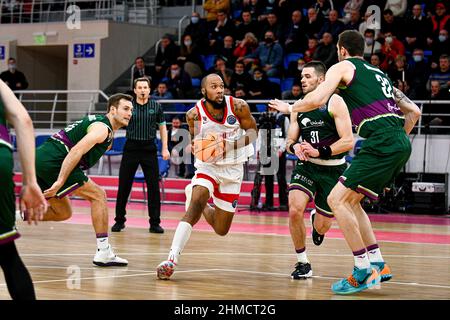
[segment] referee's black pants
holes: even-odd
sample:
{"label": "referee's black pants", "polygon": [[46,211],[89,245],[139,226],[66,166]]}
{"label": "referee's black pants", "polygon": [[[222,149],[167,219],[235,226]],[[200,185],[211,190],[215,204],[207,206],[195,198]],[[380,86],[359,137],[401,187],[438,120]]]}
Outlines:
{"label": "referee's black pants", "polygon": [[149,221],[151,226],[156,226],[160,224],[160,209],[161,205],[160,201],[159,182],[159,169],[157,155],[157,148],[153,140],[130,140],[128,139],[125,144],[119,172],[119,183],[116,206],[116,212],[115,221],[121,223],[125,223],[126,207],[133,183],[135,174],[139,165],[141,165],[147,185],[148,207]]}

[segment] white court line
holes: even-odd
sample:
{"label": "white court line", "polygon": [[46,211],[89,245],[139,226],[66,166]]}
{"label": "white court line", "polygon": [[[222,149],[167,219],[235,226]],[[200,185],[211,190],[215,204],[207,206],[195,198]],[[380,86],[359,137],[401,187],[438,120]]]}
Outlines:
{"label": "white court line", "polygon": [[[197,270],[180,270],[175,273],[186,273],[209,272],[220,272],[243,273],[252,274],[277,276],[285,278],[288,278],[288,275],[284,273],[264,272],[252,271],[245,270],[224,269],[201,269]],[[129,275],[120,275],[104,276],[81,278],[76,280],[91,280],[102,279],[121,278],[143,276],[156,275],[156,272],[148,272],[144,273],[141,273]],[[450,286],[428,284],[424,284],[412,282],[405,282],[389,281],[389,284],[393,284],[402,285],[424,287],[437,288],[450,289]],[[33,284],[49,283],[62,282],[67,282],[69,279],[59,279],[55,280],[51,280],[33,281]],[[340,278],[336,277],[322,276],[313,276],[311,277],[320,280],[339,280]],[[6,286],[6,283],[1,283],[0,286]],[[116,271],[121,269],[108,269]]]}
{"label": "white court line", "polygon": [[[241,255],[248,256],[295,256],[295,254],[289,253],[246,253],[234,252],[230,253],[222,252],[199,252],[197,253],[183,253],[183,256],[194,255],[192,256],[201,255],[230,255],[237,256]],[[89,256],[93,254],[85,253],[59,253],[25,254],[21,253],[20,256],[25,257],[64,256]],[[410,255],[384,254],[382,255],[386,257],[409,258],[414,258],[437,259],[450,259],[450,255],[446,256],[430,256]],[[137,252],[133,253],[129,252],[119,252],[118,254],[122,255],[133,256],[152,256],[167,255],[167,252],[162,252],[158,253],[153,252],[149,253],[141,252]],[[316,253],[312,253],[308,252],[308,256],[318,256],[341,257],[347,257],[352,256],[349,254],[336,254]]]}

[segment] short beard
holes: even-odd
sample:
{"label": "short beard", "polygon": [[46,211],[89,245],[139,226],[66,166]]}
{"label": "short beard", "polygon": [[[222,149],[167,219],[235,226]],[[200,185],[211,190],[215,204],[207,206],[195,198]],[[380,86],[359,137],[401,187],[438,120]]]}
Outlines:
{"label": "short beard", "polygon": [[225,98],[223,98],[221,103],[217,103],[217,102],[212,100],[208,98],[207,94],[205,94],[205,100],[211,104],[212,105],[214,109],[218,110],[223,109],[226,103],[225,100]]}

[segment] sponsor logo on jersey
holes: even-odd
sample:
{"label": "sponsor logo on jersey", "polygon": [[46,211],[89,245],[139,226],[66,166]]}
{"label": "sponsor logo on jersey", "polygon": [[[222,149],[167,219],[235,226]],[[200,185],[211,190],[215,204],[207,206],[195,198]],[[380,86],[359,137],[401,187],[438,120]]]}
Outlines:
{"label": "sponsor logo on jersey", "polygon": [[238,201],[239,200],[234,200],[232,204],[232,207],[235,208],[237,207]]}
{"label": "sponsor logo on jersey", "polygon": [[227,122],[231,125],[235,124],[237,120],[235,116],[233,115],[229,115],[227,118]]}

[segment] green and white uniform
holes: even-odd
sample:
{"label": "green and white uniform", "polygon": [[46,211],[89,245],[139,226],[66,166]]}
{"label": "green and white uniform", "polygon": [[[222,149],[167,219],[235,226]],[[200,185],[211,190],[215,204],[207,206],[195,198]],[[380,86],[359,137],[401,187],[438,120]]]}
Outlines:
{"label": "green and white uniform", "polygon": [[346,59],[354,68],[354,76],[351,82],[346,86],[340,87],[340,95],[348,106],[353,125],[357,127],[357,132],[361,137],[366,138],[361,149],[353,160],[351,165],[338,180],[345,186],[365,195],[374,200],[378,199],[378,194],[393,181],[408,160],[411,153],[411,144],[403,127],[404,123],[404,117],[394,99],[392,83],[388,77],[380,70],[361,59],[355,58]]}
{"label": "green and white uniform", "polygon": [[108,128],[109,134],[103,143],[97,144],[94,146],[83,156],[78,165],[71,173],[63,186],[56,194],[56,198],[62,198],[81,186],[89,180],[83,171],[94,166],[109,148],[113,137],[113,132],[111,124],[106,116],[102,115],[90,115],[72,124],[55,134],[36,150],[36,169],[37,181],[43,191],[50,188],[57,179],[63,162],[72,147],[74,146],[87,135],[90,126],[96,123],[100,123],[104,125]]}
{"label": "green and white uniform", "polygon": [[[289,190],[300,190],[304,192],[309,196],[310,200],[314,200],[317,212],[327,217],[333,217],[333,214],[327,203],[327,197],[347,167],[345,160],[345,153],[332,156],[329,160],[317,158],[310,158],[310,161],[298,161],[292,175]],[[329,146],[340,139],[333,117],[328,108],[328,103],[318,109],[297,115],[297,120],[300,130],[302,140],[308,142],[315,148],[322,146]]]}
{"label": "green and white uniform", "polygon": [[0,98],[0,185],[1,189],[0,194],[0,245],[7,243],[16,239],[20,236],[15,227],[15,200],[13,176],[13,156],[11,138],[8,130],[6,126],[5,109],[3,103]]}

